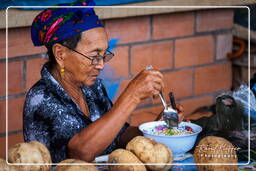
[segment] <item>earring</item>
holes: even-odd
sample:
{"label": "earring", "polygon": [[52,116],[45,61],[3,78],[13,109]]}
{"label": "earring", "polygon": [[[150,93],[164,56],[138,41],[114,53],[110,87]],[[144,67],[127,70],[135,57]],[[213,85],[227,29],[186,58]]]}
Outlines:
{"label": "earring", "polygon": [[63,67],[61,70],[60,68],[60,72],[61,78],[64,78],[64,73],[65,71]]}

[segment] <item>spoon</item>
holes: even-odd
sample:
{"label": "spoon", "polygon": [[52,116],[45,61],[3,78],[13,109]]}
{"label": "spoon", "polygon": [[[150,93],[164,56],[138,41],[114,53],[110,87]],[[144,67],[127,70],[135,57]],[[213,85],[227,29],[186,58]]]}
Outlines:
{"label": "spoon", "polygon": [[[169,128],[173,127],[177,127],[178,125],[178,123],[179,119],[176,111],[170,107],[169,108],[164,98],[162,91],[160,91],[159,96],[161,100],[164,107],[164,110],[162,114],[163,118],[163,119],[169,127]],[[176,108],[176,104],[175,106],[172,104],[175,104],[174,97],[169,100],[171,100],[171,104]],[[152,66],[148,66],[147,65],[146,70],[150,70],[154,68]],[[170,97],[170,94],[169,95]]]}
{"label": "spoon", "polygon": [[[168,106],[165,100],[164,99],[162,92],[161,90],[159,96],[163,104],[164,108],[164,110],[162,114],[163,116],[163,120],[165,121],[169,128],[173,127],[177,127],[178,125],[179,118],[178,117],[177,113],[173,108],[169,107]],[[176,102],[172,103],[173,104]]]}
{"label": "spoon", "polygon": [[168,110],[168,106],[165,100],[164,99],[162,91],[160,91],[159,96],[161,100],[165,110]]}
{"label": "spoon", "polygon": [[179,118],[176,110],[174,109],[176,109],[176,105],[173,93],[171,92],[170,91],[169,95],[172,108],[170,107],[169,106],[167,110],[164,110],[163,117],[164,121],[166,122],[169,127],[178,127],[179,122]]}

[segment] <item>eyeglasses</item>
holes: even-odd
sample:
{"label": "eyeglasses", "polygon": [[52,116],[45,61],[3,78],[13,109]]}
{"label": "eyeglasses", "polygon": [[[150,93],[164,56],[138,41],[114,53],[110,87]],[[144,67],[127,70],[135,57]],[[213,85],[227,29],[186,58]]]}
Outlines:
{"label": "eyeglasses", "polygon": [[62,46],[63,46],[83,56],[92,61],[91,64],[92,65],[96,65],[98,64],[103,60],[104,63],[110,61],[113,57],[114,55],[115,54],[110,51],[108,50],[105,51],[104,56],[99,55],[91,57],[89,56],[87,56],[79,52],[78,51],[67,46],[62,44]]}

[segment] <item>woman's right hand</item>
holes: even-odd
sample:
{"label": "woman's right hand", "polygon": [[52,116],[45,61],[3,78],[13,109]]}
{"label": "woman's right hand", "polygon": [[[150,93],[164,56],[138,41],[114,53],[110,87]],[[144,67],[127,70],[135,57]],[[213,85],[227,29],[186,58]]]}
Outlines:
{"label": "woman's right hand", "polygon": [[159,71],[154,69],[150,70],[145,70],[147,69],[143,70],[129,83],[126,89],[126,92],[132,94],[134,98],[138,99],[139,101],[143,99],[148,97],[157,96],[159,93],[163,88],[164,87],[163,76]]}

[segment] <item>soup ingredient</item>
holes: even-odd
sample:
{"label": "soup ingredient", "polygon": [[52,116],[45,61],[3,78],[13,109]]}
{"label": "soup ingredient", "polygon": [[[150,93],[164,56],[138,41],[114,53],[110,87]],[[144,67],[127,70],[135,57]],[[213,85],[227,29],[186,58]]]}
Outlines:
{"label": "soup ingredient", "polygon": [[162,125],[155,126],[154,128],[148,130],[144,130],[145,132],[150,133],[156,135],[172,136],[173,135],[185,135],[192,134],[194,133],[192,128],[189,126],[175,127],[169,128],[166,124],[162,124]]}
{"label": "soup ingredient", "polygon": [[[203,138],[196,147],[194,153],[194,158],[196,163],[223,163],[228,164],[230,163],[235,164],[238,162],[236,154],[237,147],[236,149],[230,142],[223,138],[214,136],[208,136],[204,138]],[[199,171],[211,170],[212,171],[234,171],[238,170],[237,165],[197,165]]]}
{"label": "soup ingredient", "polygon": [[[64,160],[57,164],[56,169],[55,167],[54,171],[98,171],[98,170],[95,166],[90,163],[85,162],[85,161],[74,159],[67,159],[65,160]],[[79,165],[60,165],[62,164],[66,164],[64,163],[73,164],[77,163]],[[91,164],[89,165],[80,165],[82,164]]]}
{"label": "soup ingredient", "polygon": [[8,152],[8,161],[11,163],[33,163],[37,164],[41,163],[46,164],[50,164],[48,165],[23,165],[15,166],[15,169],[18,171],[47,171],[50,169],[51,159],[50,153],[47,148],[47,147],[40,143],[36,141],[32,141],[28,143],[19,143],[10,148]]}
{"label": "soup ingredient", "polygon": [[109,158],[108,162],[111,163],[137,163],[142,165],[109,165],[109,167],[110,171],[146,171],[146,169],[142,162],[131,152],[127,150],[123,149],[116,149],[116,150],[112,152],[109,156]]}
{"label": "soup ingredient", "polygon": [[134,138],[127,144],[126,149],[132,152],[144,163],[163,163],[163,165],[146,165],[146,166],[148,169],[158,171],[158,170],[165,171],[169,170],[171,167],[171,165],[167,165],[167,164],[171,164],[173,160],[173,156],[172,152],[169,148],[164,145],[153,140],[142,136],[138,136]]}

